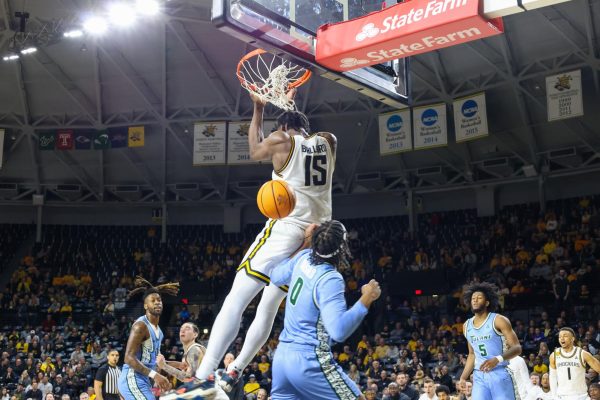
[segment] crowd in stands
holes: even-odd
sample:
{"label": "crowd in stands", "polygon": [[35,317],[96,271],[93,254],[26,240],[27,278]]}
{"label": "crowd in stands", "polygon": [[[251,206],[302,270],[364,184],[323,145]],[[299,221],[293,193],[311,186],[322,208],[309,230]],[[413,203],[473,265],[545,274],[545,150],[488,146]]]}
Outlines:
{"label": "crowd in stands", "polygon": [[[501,312],[509,317],[523,347],[523,356],[542,386],[547,388],[548,355],[557,344],[556,334],[560,327],[569,326],[576,330],[582,347],[597,356],[600,350],[600,325],[597,294],[600,282],[600,200],[597,196],[549,202],[543,213],[536,204],[505,207],[493,217],[478,218],[475,209],[419,215],[419,233],[409,234],[406,217],[380,218],[345,221],[353,257],[351,268],[344,272],[349,303],[355,301],[361,286],[374,276],[382,283],[384,294],[357,334],[333,348],[336,359],[364,391],[368,399],[398,399],[400,391],[413,400],[426,393],[428,399],[435,399],[435,388],[443,385],[458,399],[470,399],[470,387],[464,394],[455,385],[466,359],[467,345],[462,333],[464,321],[470,316],[468,308],[461,300],[464,283],[475,280],[493,281],[501,291]],[[0,387],[7,389],[3,397],[25,400],[51,391],[56,396],[67,394],[72,398],[86,392],[92,398],[94,373],[106,359],[107,351],[114,348],[122,353],[134,315],[126,305],[126,296],[136,273],[160,283],[169,280],[209,282],[216,299],[225,295],[239,262],[260,227],[248,226],[241,234],[223,234],[220,227],[170,227],[168,244],[160,245],[160,228],[49,226],[44,232],[44,242],[25,258],[0,296],[4,327],[0,332]],[[450,291],[437,297],[398,296],[391,283],[395,275],[409,272],[428,273],[443,271]],[[168,322],[162,351],[167,359],[179,359],[183,351],[177,337],[177,325],[186,320],[199,321],[200,327],[209,327],[216,309],[204,305],[192,312],[185,306]],[[256,395],[260,387],[270,391],[271,361],[281,327],[281,317],[272,335],[244,375],[249,396]],[[248,326],[255,309],[250,306],[244,317],[243,328]],[[240,337],[229,349],[236,355],[243,341]],[[590,372],[590,382],[599,378]]]}

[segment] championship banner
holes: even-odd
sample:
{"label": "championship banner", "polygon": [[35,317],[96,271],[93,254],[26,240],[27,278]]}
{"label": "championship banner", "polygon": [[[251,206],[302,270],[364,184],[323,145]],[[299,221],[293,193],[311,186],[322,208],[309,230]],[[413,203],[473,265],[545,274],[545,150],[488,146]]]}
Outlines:
{"label": "championship banner", "polygon": [[228,134],[227,157],[227,163],[232,165],[239,164],[248,164],[257,163],[251,159],[250,156],[248,138],[248,133],[250,125],[250,121],[240,121],[238,122],[230,122],[228,125]]}
{"label": "championship banner", "polygon": [[0,129],[0,169],[2,168],[3,160],[3,149],[4,145],[5,131],[4,129]]}
{"label": "championship banner", "polygon": [[200,122],[194,124],[193,160],[193,166],[225,164],[225,148],[226,142],[226,122]]}
{"label": "championship banner", "polygon": [[488,136],[489,132],[488,127],[485,92],[457,99],[453,102],[456,142],[461,142]]}
{"label": "championship banner", "polygon": [[380,151],[380,155],[389,155],[412,150],[411,122],[410,113],[410,109],[406,109],[401,111],[387,113],[379,115],[379,129]]}
{"label": "championship banner", "polygon": [[447,145],[447,128],[446,107],[445,103],[441,103],[420,107],[413,108],[414,149],[420,149],[443,146]]}
{"label": "championship banner", "polygon": [[145,143],[145,126],[134,126],[128,128],[128,147],[144,147]]}
{"label": "championship banner", "polygon": [[74,135],[73,130],[58,130],[56,134],[56,148],[59,150],[69,150],[73,149],[74,141]]}
{"label": "championship banner", "polygon": [[[250,158],[248,138],[248,132],[250,124],[250,121],[240,121],[238,122],[229,122],[228,129],[227,163],[233,165],[238,165],[264,163],[270,163],[271,160],[254,161]],[[263,120],[263,133],[265,138],[269,136],[272,132],[276,130],[276,120]]]}
{"label": "championship banner", "polygon": [[548,121],[572,118],[573,117],[584,116],[581,81],[581,69],[552,76],[546,77],[547,108],[548,110]]}

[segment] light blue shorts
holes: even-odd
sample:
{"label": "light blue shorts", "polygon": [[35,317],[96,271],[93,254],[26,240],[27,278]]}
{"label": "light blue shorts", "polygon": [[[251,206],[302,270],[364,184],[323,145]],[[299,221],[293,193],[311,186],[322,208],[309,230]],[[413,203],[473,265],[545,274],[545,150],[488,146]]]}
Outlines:
{"label": "light blue shorts", "polygon": [[362,394],[356,384],[343,372],[341,368],[334,360],[331,351],[320,351],[314,347],[284,343],[279,343],[274,357],[272,371],[272,392],[271,396],[273,400],[288,400],[295,399],[318,400],[330,400],[334,399],[347,400],[355,400]]}
{"label": "light blue shorts", "polygon": [[479,400],[516,400],[516,389],[511,372],[507,367],[497,367],[486,373],[478,370],[474,370],[473,383],[472,398]]}
{"label": "light blue shorts", "polygon": [[148,377],[144,377],[137,373],[132,369],[128,369],[120,374],[118,382],[118,389],[121,396],[126,400],[155,400],[155,396],[152,391],[152,386]]}

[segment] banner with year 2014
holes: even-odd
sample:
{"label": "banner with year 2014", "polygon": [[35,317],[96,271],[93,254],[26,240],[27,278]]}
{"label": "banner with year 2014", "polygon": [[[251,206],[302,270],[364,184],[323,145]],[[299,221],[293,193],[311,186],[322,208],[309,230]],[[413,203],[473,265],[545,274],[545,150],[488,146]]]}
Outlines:
{"label": "banner with year 2014", "polygon": [[445,103],[441,103],[418,107],[414,107],[413,112],[414,149],[420,149],[443,146],[447,145],[447,126],[446,107]]}
{"label": "banner with year 2014", "polygon": [[410,108],[405,110],[387,113],[379,115],[379,129],[380,151],[380,155],[389,155],[412,150],[411,122],[410,115]]}
{"label": "banner with year 2014", "polygon": [[480,93],[458,99],[453,102],[456,142],[461,142],[488,136],[488,127],[485,92]]}
{"label": "banner with year 2014", "polygon": [[572,118],[584,115],[582,94],[581,77],[581,70],[577,70],[546,77],[547,108],[548,112],[548,121]]}
{"label": "banner with year 2014", "polygon": [[199,122],[194,124],[193,160],[193,166],[210,165],[225,164],[226,140],[226,122]]}
{"label": "banner with year 2014", "polygon": [[[249,134],[250,121],[239,121],[237,122],[228,122],[228,128],[227,163],[231,165],[239,165],[269,162],[272,160],[253,161],[250,157],[248,132]],[[264,137],[268,137],[275,127],[275,120],[265,120],[263,123],[263,127]]]}

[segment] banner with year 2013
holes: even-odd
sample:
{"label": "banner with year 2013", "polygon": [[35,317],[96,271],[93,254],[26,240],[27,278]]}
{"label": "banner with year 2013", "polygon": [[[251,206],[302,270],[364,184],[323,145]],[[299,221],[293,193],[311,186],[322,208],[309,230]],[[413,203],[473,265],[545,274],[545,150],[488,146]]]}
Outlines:
{"label": "banner with year 2013", "polygon": [[584,115],[582,94],[581,77],[581,70],[577,70],[546,77],[547,108],[548,112],[548,121],[572,118]]}
{"label": "banner with year 2013", "polygon": [[379,129],[380,151],[380,155],[389,155],[412,150],[411,122],[410,115],[410,108],[405,110],[387,113],[379,115]]}
{"label": "banner with year 2013", "polygon": [[[253,161],[250,157],[249,142],[248,134],[251,121],[228,122],[227,157],[227,163],[231,165],[239,165],[269,162],[272,160]],[[268,137],[275,127],[275,120],[263,120],[263,128],[264,138]]]}
{"label": "banner with year 2013", "polygon": [[426,106],[414,107],[413,111],[414,149],[420,149],[443,146],[447,145],[447,126],[446,107],[445,103],[439,103]]}
{"label": "banner with year 2013", "polygon": [[193,166],[210,165],[217,165],[225,163],[226,143],[226,122],[199,122],[194,124],[193,160]]}

